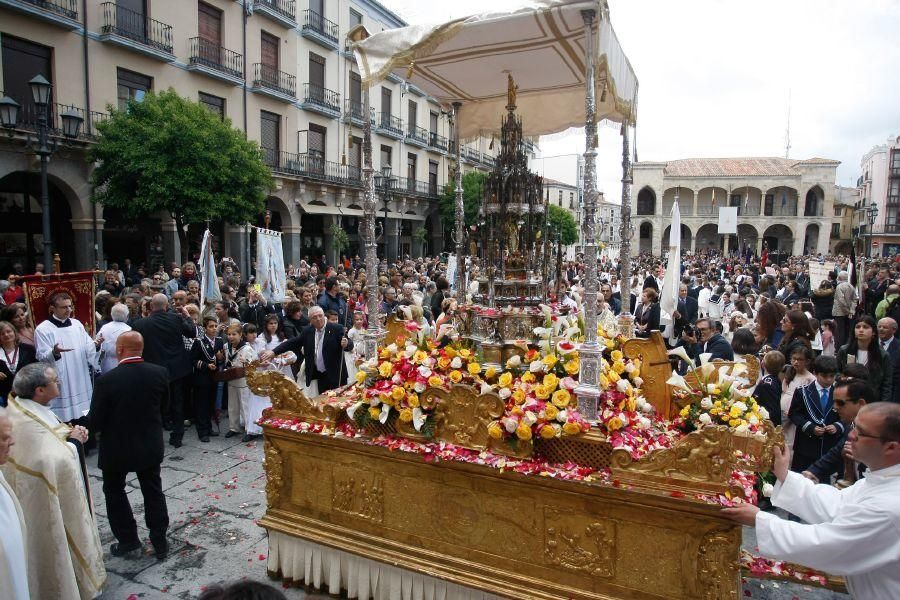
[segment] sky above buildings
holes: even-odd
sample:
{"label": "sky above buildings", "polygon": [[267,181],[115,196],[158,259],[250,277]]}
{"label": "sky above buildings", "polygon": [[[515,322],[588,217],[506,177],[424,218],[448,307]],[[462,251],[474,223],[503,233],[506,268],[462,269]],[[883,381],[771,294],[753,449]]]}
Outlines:
{"label": "sky above buildings", "polygon": [[[609,0],[612,23],[640,81],[637,140],[638,160],[666,160],[695,157],[784,156],[789,101],[791,158],[825,157],[841,161],[836,184],[849,185],[858,177],[860,159],[870,148],[900,134],[900,3],[896,0],[756,0],[750,3],[727,0]],[[381,0],[410,23],[437,23],[490,9],[501,10],[523,5],[524,0],[455,0],[446,3],[421,0]],[[541,151],[546,160],[532,162],[534,170],[567,183],[575,183],[575,153],[584,152],[584,135],[572,131],[541,140]],[[598,185],[610,201],[621,195],[621,139],[616,128],[601,127],[598,154]]]}

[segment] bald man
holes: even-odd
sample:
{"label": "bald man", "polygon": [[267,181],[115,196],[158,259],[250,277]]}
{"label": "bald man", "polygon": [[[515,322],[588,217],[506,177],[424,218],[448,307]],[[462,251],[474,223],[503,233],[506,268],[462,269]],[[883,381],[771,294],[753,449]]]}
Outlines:
{"label": "bald man", "polygon": [[144,499],[146,524],[156,556],[161,559],[167,555],[169,547],[166,538],[169,520],[161,483],[160,466],[163,459],[163,431],[160,407],[167,399],[169,391],[169,372],[163,367],[146,362],[142,358],[144,343],[142,335],[135,331],[121,333],[116,342],[117,367],[96,379],[90,412],[91,428],[100,435],[98,465],[103,475],[103,488],[110,527],[117,540],[110,549],[112,555],[120,556],[132,553],[142,548],[133,514],[125,489],[126,476],[131,472],[136,472]]}

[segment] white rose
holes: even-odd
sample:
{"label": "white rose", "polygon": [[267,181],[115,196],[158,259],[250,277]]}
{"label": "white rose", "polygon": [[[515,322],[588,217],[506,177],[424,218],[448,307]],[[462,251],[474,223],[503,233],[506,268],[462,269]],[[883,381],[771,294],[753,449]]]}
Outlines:
{"label": "white rose", "polygon": [[626,379],[620,379],[616,382],[616,386],[619,392],[626,393],[630,389],[631,385]]}
{"label": "white rose", "polygon": [[625,368],[625,372],[629,373],[629,374],[633,373],[636,369],[636,368],[633,363],[630,362],[626,364]]}
{"label": "white rose", "polygon": [[558,411],[556,420],[560,422],[561,423],[565,423],[568,419],[568,414],[566,409]]}
{"label": "white rose", "polygon": [[417,370],[420,376],[427,378],[431,376],[432,374],[432,370],[427,366],[423,365],[417,368]]}
{"label": "white rose", "polygon": [[515,368],[520,366],[522,361],[520,355],[514,355],[508,359],[507,363],[507,367],[511,368]]}
{"label": "white rose", "polygon": [[712,423],[712,420],[709,414],[705,413],[703,413],[699,415],[699,419],[700,423],[704,425],[708,425]]}
{"label": "white rose", "polygon": [[711,384],[707,384],[707,393],[713,393],[715,389],[717,386],[717,384],[709,383]]}
{"label": "white rose", "polygon": [[763,484],[762,489],[762,493],[764,497],[771,497],[774,491],[774,486],[767,482]]}
{"label": "white rose", "polygon": [[387,348],[391,354],[393,354],[397,352],[398,348],[396,344],[392,342]]}
{"label": "white rose", "polygon": [[422,393],[427,389],[427,385],[423,382],[416,382],[414,385],[414,390],[417,394],[421,394]]}
{"label": "white rose", "polygon": [[499,394],[500,398],[505,400],[509,398],[512,394],[512,393],[511,389],[507,388],[502,388],[499,390]]}
{"label": "white rose", "polygon": [[636,387],[641,387],[643,384],[644,380],[640,377],[636,377],[631,381],[633,381],[633,385]]}
{"label": "white rose", "polygon": [[462,362],[461,358],[457,356],[453,358],[450,364],[451,368],[456,369],[458,369],[462,367]]}
{"label": "white rose", "polygon": [[744,402],[738,401],[739,402],[735,402],[732,406],[735,408],[737,408],[743,413],[747,411],[747,406]]}
{"label": "white rose", "polygon": [[734,429],[735,434],[736,433],[745,433],[749,431],[749,427],[746,423],[742,423]]}
{"label": "white rose", "polygon": [[505,428],[508,433],[514,433],[518,426],[518,420],[510,418],[503,419],[503,424]]}
{"label": "white rose", "polygon": [[769,419],[769,415],[768,410],[761,406],[758,406],[758,411],[760,415],[763,419]]}
{"label": "white rose", "polygon": [[423,365],[428,367],[432,367],[435,365],[436,361],[434,358],[429,356],[423,361]]}
{"label": "white rose", "polygon": [[397,385],[401,385],[404,383],[404,379],[401,377],[399,373],[392,375],[391,381],[395,384]]}
{"label": "white rose", "polygon": [[760,422],[756,415],[751,415],[748,419],[748,423],[752,425],[756,425]]}
{"label": "white rose", "polygon": [[491,385],[487,383],[482,383],[481,386],[480,392],[482,395],[490,393],[493,389]]}
{"label": "white rose", "polygon": [[703,409],[707,410],[712,408],[714,404],[711,398],[707,397],[706,397],[701,400],[701,404],[700,405]]}
{"label": "white rose", "polygon": [[534,412],[530,411],[526,411],[521,421],[530,427],[537,421],[537,417]]}
{"label": "white rose", "polygon": [[405,354],[407,358],[409,358],[413,356],[417,350],[417,346],[410,344],[408,344],[405,349]]}
{"label": "white rose", "polygon": [[536,360],[530,363],[529,368],[530,372],[534,373],[538,373],[542,371],[544,366],[540,360]]}

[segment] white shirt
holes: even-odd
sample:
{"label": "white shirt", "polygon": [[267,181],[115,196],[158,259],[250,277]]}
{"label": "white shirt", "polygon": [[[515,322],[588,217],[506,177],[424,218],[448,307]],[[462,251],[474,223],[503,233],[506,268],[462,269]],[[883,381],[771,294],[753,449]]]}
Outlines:
{"label": "white shirt", "polygon": [[832,574],[845,576],[851,597],[855,600],[896,600],[900,595],[900,504],[900,464],[891,467],[869,472],[855,484],[842,490],[823,484],[815,484],[798,473],[790,472],[784,483],[777,483],[772,497],[773,504],[794,514],[810,524],[791,522],[765,512],[758,513],[756,520],[757,541],[761,554],[770,558],[794,562]]}
{"label": "white shirt", "polygon": [[325,372],[326,370],[322,349],[324,340],[325,326],[315,331],[315,366],[319,372]]}

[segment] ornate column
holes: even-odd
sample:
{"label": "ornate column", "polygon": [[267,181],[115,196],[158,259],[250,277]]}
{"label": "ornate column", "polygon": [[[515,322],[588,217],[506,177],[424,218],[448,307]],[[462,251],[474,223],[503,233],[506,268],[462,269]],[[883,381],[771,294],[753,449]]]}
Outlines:
{"label": "ornate column", "polygon": [[626,289],[621,296],[620,332],[631,338],[633,330],[633,318],[630,314],[631,244],[634,233],[634,229],[631,222],[631,186],[633,182],[629,143],[629,132],[627,119],[622,128],[623,147],[622,160],[623,175],[622,182],[622,206],[621,213],[622,219],[620,227],[621,246],[620,255],[621,276],[620,281],[625,283]]}
{"label": "ornate column", "polygon": [[368,326],[365,336],[365,355],[366,361],[377,356],[377,346],[383,334],[380,324],[380,316],[378,310],[378,265],[375,229],[376,219],[376,208],[374,174],[372,159],[372,133],[371,126],[370,89],[366,85],[363,89],[364,115],[364,133],[363,142],[364,212],[363,238],[365,249],[365,261],[367,280],[367,284],[369,291],[367,300]]}
{"label": "ornate column", "polygon": [[452,121],[456,143],[455,196],[455,223],[454,238],[457,261],[456,280],[457,299],[460,304],[465,303],[465,256],[464,252],[465,240],[464,205],[461,164],[461,144],[459,122],[459,114],[460,102],[453,102],[453,108]]}
{"label": "ornate column", "polygon": [[579,410],[590,422],[598,419],[598,405],[600,394],[599,379],[602,350],[597,340],[597,296],[598,292],[597,247],[595,238],[597,193],[596,186],[596,131],[595,113],[596,107],[594,61],[594,36],[593,27],[595,10],[585,10],[581,12],[585,28],[586,77],[585,126],[586,146],[583,175],[584,205],[582,226],[585,262],[584,302],[585,340],[579,350],[580,365],[579,384],[575,391]]}

